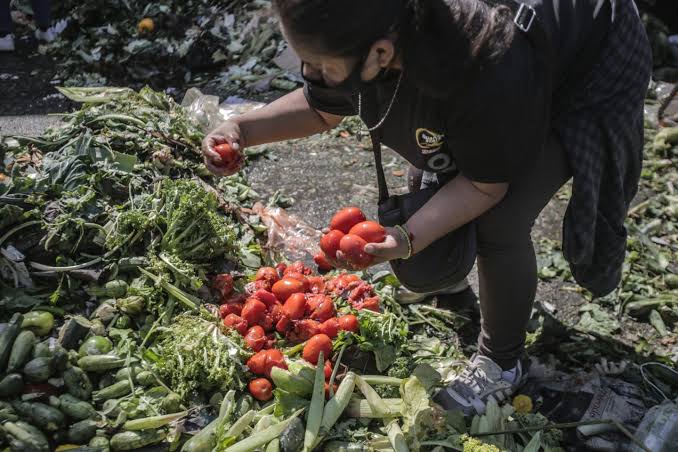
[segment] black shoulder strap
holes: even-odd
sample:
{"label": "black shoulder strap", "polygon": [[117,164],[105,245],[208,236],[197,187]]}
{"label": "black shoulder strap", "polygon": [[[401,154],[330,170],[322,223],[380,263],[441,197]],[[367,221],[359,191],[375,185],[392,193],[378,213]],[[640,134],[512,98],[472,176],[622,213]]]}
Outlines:
{"label": "black shoulder strap", "polygon": [[[544,61],[547,70],[551,70],[555,62],[555,53],[549,37],[534,8],[530,5],[517,0],[512,0],[507,4],[513,13],[513,21],[516,27],[528,37]],[[377,176],[380,204],[390,198],[382,163],[380,127],[370,132]],[[367,120],[365,124],[369,127],[379,122],[377,116],[378,112],[375,89],[371,88],[362,93],[364,104],[371,106],[364,110]],[[547,78],[551,80],[551,74],[547,74]]]}

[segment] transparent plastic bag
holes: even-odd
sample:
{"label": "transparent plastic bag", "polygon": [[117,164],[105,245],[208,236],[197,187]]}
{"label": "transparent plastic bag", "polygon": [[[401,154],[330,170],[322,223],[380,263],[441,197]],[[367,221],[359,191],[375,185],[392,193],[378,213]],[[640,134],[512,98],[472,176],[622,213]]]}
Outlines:
{"label": "transparent plastic bag", "polygon": [[234,96],[229,97],[220,105],[218,96],[203,94],[198,88],[190,88],[186,93],[181,103],[191,120],[193,121],[206,133],[212,130],[222,122],[230,118],[261,107],[266,104],[258,102],[254,102]]}
{"label": "transparent plastic bag", "polygon": [[296,215],[288,213],[285,209],[277,207],[267,207],[260,203],[256,203],[252,208],[253,212],[259,216],[264,224],[268,229],[268,240],[266,247],[268,251],[281,256],[290,261],[310,261],[319,251],[319,243],[322,233],[308,224],[302,219]]}

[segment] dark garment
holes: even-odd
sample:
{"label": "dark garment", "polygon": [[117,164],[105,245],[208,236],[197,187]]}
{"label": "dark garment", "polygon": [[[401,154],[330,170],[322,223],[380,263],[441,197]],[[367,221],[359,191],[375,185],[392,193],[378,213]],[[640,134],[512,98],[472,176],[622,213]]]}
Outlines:
{"label": "dark garment", "polygon": [[[37,26],[43,30],[49,28],[51,19],[51,0],[31,0],[32,7],[34,16],[34,20]],[[10,7],[10,0],[0,0],[0,36],[4,36],[13,32],[13,25]]]}
{"label": "dark garment", "polygon": [[627,234],[624,224],[629,205],[637,191],[642,162],[643,142],[644,100],[652,69],[651,50],[642,24],[632,0],[617,0],[613,5],[613,23],[599,60],[591,72],[576,85],[566,102],[562,103],[552,121],[556,134],[560,137],[572,168],[573,178],[572,195],[563,222],[563,251],[577,282],[599,296],[609,293],[619,284],[625,252]]}

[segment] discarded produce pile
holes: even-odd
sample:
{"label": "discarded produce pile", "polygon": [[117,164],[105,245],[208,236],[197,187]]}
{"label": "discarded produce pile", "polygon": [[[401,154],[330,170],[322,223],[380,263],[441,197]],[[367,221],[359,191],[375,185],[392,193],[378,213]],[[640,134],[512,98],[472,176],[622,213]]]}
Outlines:
{"label": "discarded produce pile", "polygon": [[191,81],[197,75],[216,71],[227,66],[233,67],[228,81],[236,85],[238,81],[248,83],[267,78],[271,79],[282,72],[271,61],[281,49],[281,36],[271,11],[269,1],[252,1],[234,0],[216,3],[206,0],[140,2],[136,1],[99,0],[84,2],[70,0],[56,3],[55,17],[68,19],[68,27],[57,41],[45,47],[45,51],[54,56],[59,64],[58,77],[67,85],[98,84],[130,82],[153,83],[156,90]]}

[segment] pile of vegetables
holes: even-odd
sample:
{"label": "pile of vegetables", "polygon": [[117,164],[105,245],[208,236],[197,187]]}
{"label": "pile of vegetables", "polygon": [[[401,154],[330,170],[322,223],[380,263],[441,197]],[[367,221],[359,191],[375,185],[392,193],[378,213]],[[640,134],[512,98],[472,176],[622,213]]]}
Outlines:
{"label": "pile of vegetables", "polygon": [[[265,229],[247,207],[252,194],[242,174],[215,180],[203,167],[198,149],[202,134],[170,98],[147,88],[137,93],[126,89],[70,89],[63,92],[84,103],[83,108],[64,117],[64,124],[39,138],[15,137],[3,140],[0,189],[0,446],[16,450],[61,450],[82,446],[106,450],[131,450],[154,446],[183,451],[426,450],[444,447],[462,450],[476,440],[467,436],[500,427],[520,429],[522,425],[508,406],[473,420],[443,412],[431,402],[431,396],[463,362],[455,329],[468,320],[430,305],[400,306],[393,300],[398,281],[388,272],[371,275],[332,271],[319,275],[304,263],[271,262],[258,245]],[[523,433],[485,438],[480,450],[490,444],[546,445],[542,434]],[[349,237],[375,230],[363,216],[350,214],[351,222],[332,221],[331,228]]]}

